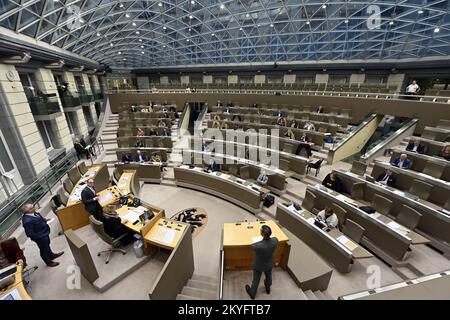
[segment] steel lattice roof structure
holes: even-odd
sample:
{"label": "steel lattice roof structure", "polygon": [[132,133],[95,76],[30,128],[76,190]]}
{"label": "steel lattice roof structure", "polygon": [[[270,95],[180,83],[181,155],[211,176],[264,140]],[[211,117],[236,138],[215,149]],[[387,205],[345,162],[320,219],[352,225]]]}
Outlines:
{"label": "steel lattice roof structure", "polygon": [[194,65],[218,65],[225,64],[282,62],[376,60],[383,61],[395,59],[427,58],[448,59],[450,54],[450,0],[367,1],[248,0],[31,0],[0,0],[0,26],[113,67],[134,69],[167,66]]}

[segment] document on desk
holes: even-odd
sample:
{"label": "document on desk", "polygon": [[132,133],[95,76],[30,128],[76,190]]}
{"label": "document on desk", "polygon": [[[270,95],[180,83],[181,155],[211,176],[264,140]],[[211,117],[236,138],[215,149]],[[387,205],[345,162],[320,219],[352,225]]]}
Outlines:
{"label": "document on desk", "polygon": [[343,235],[340,235],[336,240],[342,244],[347,248],[352,251],[357,248],[357,245],[352,241],[350,239]]}
{"label": "document on desk", "polygon": [[133,223],[140,219],[139,218],[140,214],[134,211],[130,210],[128,210],[126,214],[123,217],[131,223]]}
{"label": "document on desk", "polygon": [[388,226],[391,228],[395,229],[399,229],[401,226],[397,223],[394,221],[390,221],[392,222],[387,223],[387,227]]}
{"label": "document on desk", "polygon": [[100,203],[105,203],[114,199],[114,197],[112,193],[111,192],[107,192],[107,193],[103,195],[100,199]]}
{"label": "document on desk", "polygon": [[74,194],[70,196],[69,199],[71,201],[79,201],[80,199],[80,197],[75,194]]}
{"label": "document on desk", "polygon": [[341,194],[340,194],[336,196],[337,199],[344,202],[349,202],[349,199],[345,196]]}
{"label": "document on desk", "polygon": [[173,241],[176,235],[176,231],[175,230],[163,227],[158,230],[159,232],[156,233],[154,237],[154,240],[167,244],[171,244]]}

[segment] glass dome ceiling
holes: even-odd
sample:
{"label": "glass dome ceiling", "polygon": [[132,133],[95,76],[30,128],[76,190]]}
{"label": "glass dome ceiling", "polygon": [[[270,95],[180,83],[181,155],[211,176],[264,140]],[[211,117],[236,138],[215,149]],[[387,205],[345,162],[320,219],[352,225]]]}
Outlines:
{"label": "glass dome ceiling", "polygon": [[250,0],[119,0],[0,0],[0,26],[81,55],[112,67],[133,69],[162,66],[234,64],[238,63],[295,62],[403,59],[428,57],[447,58],[450,53],[450,0],[368,1]]}

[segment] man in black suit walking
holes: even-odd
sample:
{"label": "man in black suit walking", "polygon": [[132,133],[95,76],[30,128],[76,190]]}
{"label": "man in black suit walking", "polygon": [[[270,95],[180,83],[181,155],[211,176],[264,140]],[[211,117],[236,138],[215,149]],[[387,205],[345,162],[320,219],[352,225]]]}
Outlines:
{"label": "man in black suit walking", "polygon": [[93,215],[96,220],[102,221],[102,209],[99,203],[98,202],[98,193],[95,191],[94,186],[94,181],[91,177],[87,180],[87,184],[86,187],[82,190],[81,195],[81,199],[85,206],[86,211],[87,211],[92,215]]}
{"label": "man in black suit walking", "polygon": [[270,227],[264,224],[261,228],[261,235],[263,238],[262,240],[253,244],[252,247],[255,253],[255,257],[253,263],[253,279],[251,287],[248,285],[245,286],[246,291],[252,299],[255,299],[261,276],[264,271],[265,277],[264,282],[267,294],[270,294],[270,288],[272,284],[273,255],[278,245],[278,239],[275,237],[270,237],[272,232]]}
{"label": "man in black suit walking", "polygon": [[50,247],[50,228],[47,223],[49,220],[42,217],[40,213],[36,212],[36,209],[34,205],[30,203],[22,205],[22,210],[23,214],[22,219],[22,224],[25,230],[26,235],[33,241],[38,245],[40,251],[40,255],[43,260],[47,266],[51,267],[55,267],[59,265],[59,262],[52,261],[60,256],[65,252],[54,253]]}

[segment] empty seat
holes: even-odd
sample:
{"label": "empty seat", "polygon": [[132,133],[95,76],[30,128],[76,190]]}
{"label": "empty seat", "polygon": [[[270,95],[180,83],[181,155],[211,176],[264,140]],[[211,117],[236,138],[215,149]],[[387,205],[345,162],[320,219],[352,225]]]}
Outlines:
{"label": "empty seat", "polygon": [[290,161],[285,159],[279,159],[279,166],[281,170],[288,171],[290,170]]}
{"label": "empty seat", "polygon": [[441,178],[443,173],[445,169],[445,166],[442,165],[434,162],[432,161],[428,161],[425,166],[422,172],[423,173],[439,179]]}
{"label": "empty seat", "polygon": [[88,171],[88,167],[87,169],[86,165],[84,161],[80,163],[77,168],[81,175],[83,175]]}
{"label": "empty seat", "polygon": [[417,226],[422,216],[420,213],[410,207],[406,205],[403,205],[399,214],[397,215],[396,220],[398,223],[408,228],[409,229],[414,230]]}
{"label": "empty seat", "polygon": [[70,194],[72,192],[74,185],[69,178],[65,178],[63,181],[63,186],[65,191]]}
{"label": "empty seat", "polygon": [[237,176],[238,171],[238,167],[235,165],[230,165],[228,169],[228,171],[231,175],[236,176]]}
{"label": "empty seat", "polygon": [[364,163],[359,161],[354,161],[352,164],[351,172],[355,174],[363,176],[365,173],[367,168],[367,164]]}
{"label": "empty seat", "polygon": [[317,198],[311,191],[307,190],[306,190],[304,199],[303,199],[302,203],[302,207],[306,210],[310,212],[314,212],[316,198]]}
{"label": "empty seat", "polygon": [[356,200],[360,200],[364,199],[364,193],[365,183],[361,182],[357,182],[359,183],[354,183],[351,188],[351,192],[350,193],[352,198]]}
{"label": "empty seat", "polygon": [[430,194],[433,187],[431,184],[415,179],[414,179],[412,184],[408,192],[414,195],[415,195],[424,200],[428,200]]}
{"label": "empty seat", "polygon": [[338,219],[338,226],[339,230],[342,230],[342,227],[346,220],[346,210],[337,204],[336,203],[332,203],[332,207]]}
{"label": "empty seat", "polygon": [[68,197],[64,189],[65,188],[60,188],[57,192],[58,197],[60,202],[65,206],[67,206],[68,198]]}
{"label": "empty seat", "polygon": [[365,230],[362,226],[353,221],[349,219],[346,219],[341,232],[350,238],[357,243],[360,243],[364,234]]}
{"label": "empty seat", "polygon": [[294,152],[293,151],[293,147],[294,147],[293,145],[288,143],[284,143],[283,146],[283,152],[290,153]]}
{"label": "empty seat", "polygon": [[388,215],[390,211],[390,209],[392,205],[392,201],[384,197],[377,194],[375,194],[372,200],[372,207],[378,212],[384,215]]}
{"label": "empty seat", "polygon": [[248,166],[242,166],[239,170],[239,174],[242,179],[249,179],[250,177],[250,167]]}
{"label": "empty seat", "polygon": [[437,132],[429,130],[424,130],[421,136],[422,138],[431,140],[435,140],[437,135]]}
{"label": "empty seat", "polygon": [[69,178],[73,185],[74,184],[75,184],[80,180],[81,176],[80,172],[79,172],[77,167],[74,167],[67,172]]}

